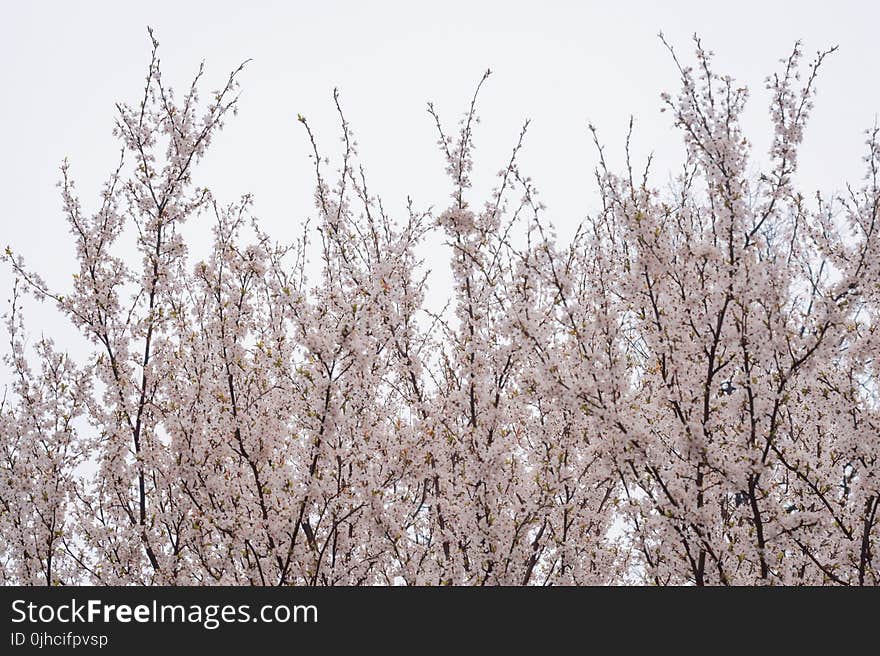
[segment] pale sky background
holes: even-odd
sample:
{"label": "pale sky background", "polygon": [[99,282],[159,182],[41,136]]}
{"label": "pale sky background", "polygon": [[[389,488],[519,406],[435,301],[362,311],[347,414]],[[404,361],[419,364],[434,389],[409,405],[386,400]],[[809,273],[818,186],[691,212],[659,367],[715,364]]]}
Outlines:
{"label": "pale sky background", "polygon": [[[408,193],[419,207],[444,205],[449,191],[426,102],[432,100],[452,132],[485,68],[495,72],[481,95],[475,176],[478,186],[488,184],[506,161],[523,119],[533,119],[520,164],[534,179],[563,237],[597,204],[592,172],[597,160],[586,127],[589,120],[599,128],[611,165],[622,166],[623,142],[630,113],[636,118],[634,149],[639,161],[653,149],[657,185],[679,166],[683,148],[669,114],[660,114],[660,91],[678,91],[677,69],[656,36],[661,29],[684,60],[692,61],[691,34],[698,33],[716,56],[716,68],[752,88],[745,125],[760,165],[771,136],[763,81],[800,37],[808,56],[835,43],[841,47],[822,69],[815,110],[801,151],[799,181],[804,192],[837,190],[861,180],[864,133],[880,110],[877,64],[880,59],[880,3],[864,2],[546,2],[164,2],[29,2],[0,0],[0,78],[3,82],[0,109],[0,249],[9,244],[61,292],[66,291],[75,262],[56,187],[61,159],[69,157],[85,210],[94,210],[101,184],[117,161],[118,147],[112,133],[115,101],[138,102],[149,57],[148,24],[157,31],[165,80],[182,89],[203,59],[206,63],[205,91],[216,89],[239,61],[253,59],[242,76],[240,115],[230,120],[194,176],[224,202],[251,191],[264,226],[279,239],[293,237],[305,216],[313,216],[313,180],[307,138],[295,115],[304,113],[329,155],[336,149],[338,130],[331,95],[334,85],[341,89],[343,106],[357,136],[371,189],[382,196],[387,208],[399,212]],[[63,320],[47,308],[30,308],[31,332],[57,335],[61,346],[75,345]],[[13,277],[0,266],[0,298],[5,313]],[[446,263],[439,255],[431,266],[442,270]]]}

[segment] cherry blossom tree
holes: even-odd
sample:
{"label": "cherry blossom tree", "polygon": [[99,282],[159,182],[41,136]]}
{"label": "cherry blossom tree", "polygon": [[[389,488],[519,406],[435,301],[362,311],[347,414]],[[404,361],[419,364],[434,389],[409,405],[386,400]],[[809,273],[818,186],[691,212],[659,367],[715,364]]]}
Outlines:
{"label": "cherry blossom tree", "polygon": [[63,556],[63,544],[73,531],[71,517],[76,468],[83,460],[82,436],[74,423],[88,410],[92,373],[88,368],[80,369],[66,356],[56,351],[50,338],[42,337],[33,348],[36,363],[32,365],[26,357],[23,319],[20,312],[20,288],[16,283],[6,324],[10,338],[10,353],[6,359],[14,374],[14,382],[0,404],[0,430],[2,434],[0,480],[0,524],[3,536],[0,553],[4,566],[0,575],[4,584],[55,584],[63,580],[77,580],[80,576],[73,563]]}
{"label": "cherry blossom tree", "polygon": [[[18,277],[6,320],[12,381],[0,405],[0,557],[4,584],[456,585],[701,584],[877,584],[880,442],[876,364],[880,263],[876,238],[880,131],[868,132],[867,179],[844,197],[807,199],[795,187],[794,174],[824,52],[804,69],[800,44],[768,81],[774,137],[766,172],[750,175],[750,146],[739,125],[748,92],[712,69],[711,54],[696,40],[696,65],[686,67],[670,49],[683,83],[680,95],[662,97],[686,144],[686,161],[672,191],[657,191],[629,160],[623,173],[610,172],[594,129],[600,161],[596,176],[602,209],[562,244],[518,159],[529,125],[526,121],[489,197],[476,199],[472,186],[479,86],[455,133],[449,134],[433,105],[428,105],[452,191],[443,211],[419,210],[410,200],[402,217],[391,216],[368,186],[354,136],[335,91],[343,153],[333,173],[306,118],[300,116],[315,169],[315,220],[292,245],[275,242],[254,216],[249,195],[228,203],[193,182],[193,172],[236,105],[241,66],[203,101],[202,68],[180,98],[164,84],[152,31],[152,54],[140,103],[117,106],[121,156],[92,213],[83,210],[67,161],[61,167],[61,196],[78,263],[71,290],[59,294],[8,248],[4,257]],[[21,309],[25,295],[52,302],[93,345],[92,356],[75,363],[46,336],[30,346]],[[418,250],[433,233],[446,237],[453,285],[446,311],[429,310],[429,276]],[[190,219],[213,224],[211,252],[195,262],[181,234]]]}
{"label": "cherry blossom tree", "polygon": [[738,124],[747,92],[711,69],[711,56],[697,40],[696,67],[679,66],[683,89],[677,97],[663,96],[687,146],[687,159],[674,197],[663,197],[631,174],[613,175],[603,165],[598,174],[605,208],[593,225],[612,265],[608,278],[618,312],[622,344],[633,377],[620,399],[602,410],[618,430],[615,464],[627,501],[623,507],[643,578],[656,584],[877,583],[878,439],[876,369],[877,289],[878,131],[869,132],[866,184],[843,199],[819,200],[812,211],[793,183],[798,149],[813,101],[815,76],[827,52],[820,52],[801,79],[799,43],[767,85],[772,95],[770,114],[775,130],[768,170],[753,181],[746,171],[751,149]]}

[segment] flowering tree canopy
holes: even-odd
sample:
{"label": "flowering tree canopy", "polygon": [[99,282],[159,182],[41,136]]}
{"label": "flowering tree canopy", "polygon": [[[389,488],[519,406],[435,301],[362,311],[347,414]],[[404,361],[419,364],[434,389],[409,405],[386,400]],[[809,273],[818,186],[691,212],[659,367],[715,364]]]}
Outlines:
{"label": "flowering tree canopy", "polygon": [[[61,196],[78,263],[71,289],[59,294],[8,247],[4,258],[17,277],[6,319],[12,380],[0,405],[0,574],[6,584],[485,585],[650,583],[655,584],[880,584],[880,392],[876,383],[880,345],[880,128],[868,131],[865,180],[844,196],[805,198],[794,186],[798,152],[813,103],[817,73],[828,50],[804,66],[799,43],[768,82],[774,135],[765,172],[751,173],[750,144],[739,125],[748,91],[713,70],[711,54],[696,40],[695,64],[680,63],[681,91],[662,98],[686,145],[685,163],[670,192],[650,187],[648,171],[609,171],[597,135],[599,211],[583,223],[569,243],[560,243],[517,159],[529,125],[525,124],[489,198],[477,199],[471,186],[477,94],[453,134],[429,104],[452,192],[448,208],[391,217],[368,187],[352,133],[335,93],[343,146],[341,166],[331,175],[303,116],[315,167],[317,224],[292,245],[274,242],[252,215],[250,196],[227,204],[192,182],[193,171],[236,106],[240,67],[206,100],[199,95],[202,70],[181,97],[162,83],[155,38],[143,95],[136,105],[119,105],[115,132],[123,154],[91,213],[82,208],[67,162],[61,166]],[[27,294],[52,302],[93,345],[92,355],[76,363],[47,336],[28,346],[21,300]],[[417,249],[434,233],[446,236],[454,284],[446,312],[429,310],[427,277]],[[194,263],[180,229],[190,219],[213,222],[213,243],[207,258]],[[139,257],[123,256],[122,242],[134,239]]]}

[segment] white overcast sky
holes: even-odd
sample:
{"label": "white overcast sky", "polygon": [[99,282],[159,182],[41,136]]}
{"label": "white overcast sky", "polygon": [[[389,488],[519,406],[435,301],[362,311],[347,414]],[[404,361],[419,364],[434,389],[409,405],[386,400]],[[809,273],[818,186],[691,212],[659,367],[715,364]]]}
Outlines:
{"label": "white overcast sky", "polygon": [[[841,46],[822,72],[816,107],[802,150],[799,180],[805,192],[838,190],[861,179],[864,133],[880,110],[877,64],[880,59],[880,3],[864,1],[610,2],[327,2],[181,2],[32,2],[0,0],[0,77],[3,81],[0,108],[0,248],[9,244],[63,291],[73,270],[73,254],[55,186],[60,160],[69,156],[85,210],[94,209],[99,187],[117,160],[118,147],[112,135],[115,101],[138,102],[149,55],[147,24],[156,30],[166,80],[181,88],[205,59],[206,90],[215,89],[241,60],[253,58],[242,77],[241,111],[216,141],[195,178],[226,202],[253,191],[258,215],[273,235],[293,237],[303,218],[312,214],[313,183],[305,134],[295,115],[304,114],[331,155],[338,135],[330,92],[339,86],[346,114],[356,133],[372,190],[381,194],[388,207],[399,209],[408,193],[419,207],[443,205],[449,192],[426,104],[431,99],[452,130],[482,72],[490,66],[494,73],[481,97],[475,178],[488,182],[505,162],[523,119],[533,120],[520,163],[540,188],[551,218],[563,236],[596,204],[592,175],[596,159],[586,128],[588,120],[598,126],[612,164],[621,165],[623,141],[630,113],[636,118],[635,151],[640,157],[655,150],[658,185],[680,161],[682,149],[669,115],[659,113],[661,90],[677,91],[677,70],[656,35],[661,29],[683,59],[692,58],[691,34],[698,33],[716,54],[716,68],[752,88],[746,123],[759,166],[770,138],[764,78],[801,38],[808,56],[835,43]],[[33,331],[63,334],[62,324],[48,311],[33,309]],[[13,278],[5,267],[0,270],[0,299],[5,300]]]}

